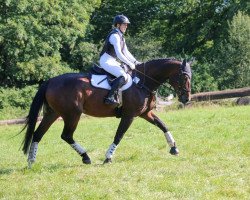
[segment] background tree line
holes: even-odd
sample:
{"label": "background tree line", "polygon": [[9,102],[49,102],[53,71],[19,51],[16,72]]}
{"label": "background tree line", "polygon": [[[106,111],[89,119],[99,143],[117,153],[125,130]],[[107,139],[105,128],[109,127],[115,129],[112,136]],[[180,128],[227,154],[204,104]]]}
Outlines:
{"label": "background tree line", "polygon": [[[115,0],[23,0],[16,1],[11,0],[0,0],[0,109],[4,107],[6,102],[12,102],[11,105],[25,108],[30,101],[30,93],[35,91],[39,83],[51,77],[67,72],[86,72],[94,62],[98,62],[98,56],[106,36],[111,29],[112,21],[114,16],[122,13],[129,17],[131,23],[126,34],[127,42],[131,52],[141,61],[146,61],[154,58],[175,57],[180,59],[193,57],[197,60],[193,65],[193,93],[197,92],[232,88],[245,87],[250,85],[250,7],[248,2],[244,0],[190,0],[186,1],[182,0],[147,0],[133,1],[125,0],[121,1]],[[167,88],[161,88],[162,94]],[[18,99],[13,98],[14,93]]]}

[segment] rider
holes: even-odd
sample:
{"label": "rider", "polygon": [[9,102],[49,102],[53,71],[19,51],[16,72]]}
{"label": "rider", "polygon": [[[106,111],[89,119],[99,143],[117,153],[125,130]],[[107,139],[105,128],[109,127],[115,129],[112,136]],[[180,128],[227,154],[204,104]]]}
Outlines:
{"label": "rider", "polygon": [[100,54],[100,65],[103,69],[116,77],[107,96],[104,100],[104,103],[109,104],[115,104],[117,103],[115,99],[114,94],[127,82],[128,76],[124,70],[121,66],[121,63],[125,63],[133,70],[135,69],[135,65],[140,64],[128,50],[123,34],[126,32],[127,26],[130,22],[126,16],[122,15],[116,15],[113,21],[114,29],[109,33],[107,37],[103,48]]}

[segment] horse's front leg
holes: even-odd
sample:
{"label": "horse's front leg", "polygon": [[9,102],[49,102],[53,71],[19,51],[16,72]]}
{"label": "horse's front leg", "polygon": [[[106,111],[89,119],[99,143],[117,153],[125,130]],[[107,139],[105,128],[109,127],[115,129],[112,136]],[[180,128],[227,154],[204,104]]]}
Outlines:
{"label": "horse's front leg", "polygon": [[122,116],[122,117],[115,135],[113,143],[109,146],[109,148],[106,153],[106,158],[104,162],[104,164],[106,163],[110,163],[112,162],[112,158],[118,145],[123,137],[125,133],[126,132],[133,121],[134,117],[132,116]]}
{"label": "horse's front leg", "polygon": [[139,117],[145,118],[144,119],[160,128],[163,132],[168,144],[169,145],[171,149],[170,150],[170,154],[174,155],[178,155],[179,154],[179,150],[177,149],[175,141],[172,135],[164,123],[151,111],[145,113]]}

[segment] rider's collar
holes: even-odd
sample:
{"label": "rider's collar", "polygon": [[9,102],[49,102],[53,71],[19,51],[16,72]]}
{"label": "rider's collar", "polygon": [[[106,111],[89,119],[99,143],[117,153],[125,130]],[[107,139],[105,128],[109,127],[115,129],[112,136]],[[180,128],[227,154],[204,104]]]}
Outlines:
{"label": "rider's collar", "polygon": [[121,37],[122,35],[123,37],[123,33],[119,30],[121,29],[117,28],[116,29]]}

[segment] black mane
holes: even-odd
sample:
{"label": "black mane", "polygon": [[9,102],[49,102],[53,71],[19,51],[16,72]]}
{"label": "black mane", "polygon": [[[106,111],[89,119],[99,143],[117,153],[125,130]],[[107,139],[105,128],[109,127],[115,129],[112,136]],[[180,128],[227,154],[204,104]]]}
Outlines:
{"label": "black mane", "polygon": [[161,62],[175,61],[179,61],[175,58],[158,58],[160,59],[155,59],[145,62],[145,64],[148,63],[153,63],[159,62],[163,63]]}

